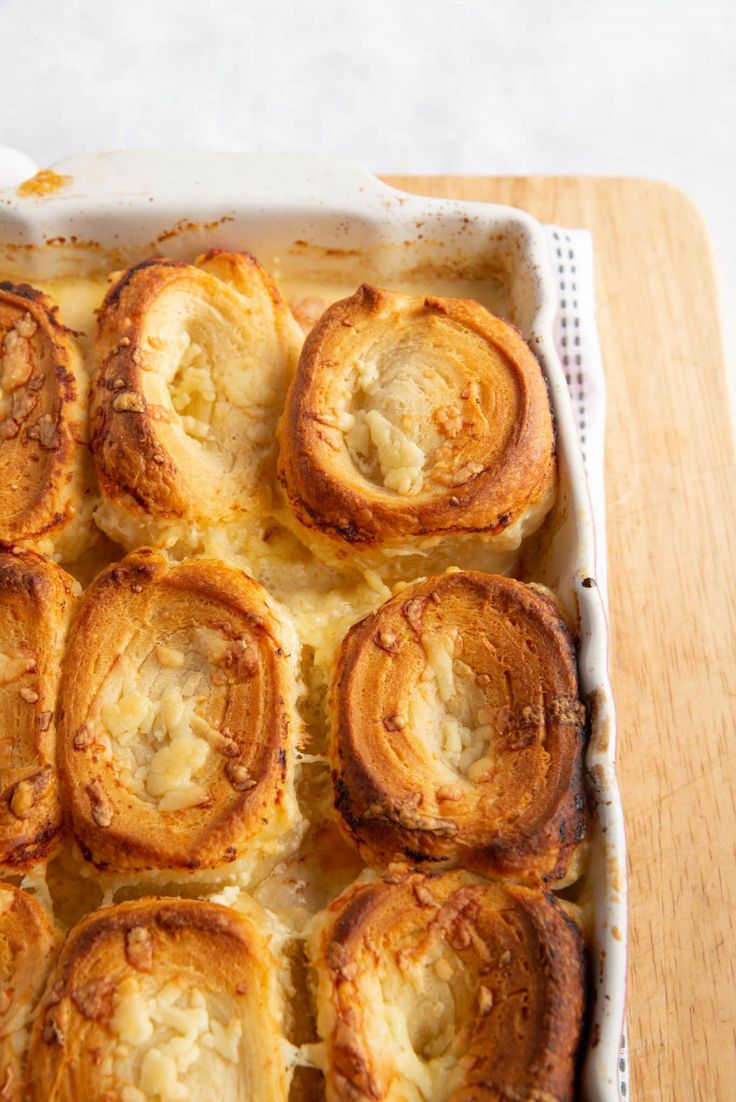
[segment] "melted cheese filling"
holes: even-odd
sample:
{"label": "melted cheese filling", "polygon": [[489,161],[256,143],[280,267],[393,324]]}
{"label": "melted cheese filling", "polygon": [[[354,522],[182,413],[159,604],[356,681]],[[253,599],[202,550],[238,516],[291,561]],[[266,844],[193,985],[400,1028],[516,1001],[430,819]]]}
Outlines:
{"label": "melted cheese filling", "polygon": [[[122,1086],[122,1102],[185,1102],[190,1097],[187,1082],[188,1073],[207,1049],[223,1063],[232,1065],[234,1081],[242,1035],[242,1023],[234,1017],[224,1023],[209,1013],[206,997],[200,990],[188,986],[184,978],[172,980],[154,994],[143,991],[139,979],[128,974],[116,986],[111,1027],[118,1039],[115,1080],[123,1083],[134,1051],[137,1068],[136,1081]],[[223,1084],[218,1076],[218,1090]]]}
{"label": "melted cheese filling", "polygon": [[227,691],[224,676],[213,661],[225,655],[227,641],[211,629],[199,628],[185,638],[161,645],[136,669],[121,657],[122,676],[109,678],[104,689],[106,700],[100,705],[99,715],[107,736],[107,748],[115,760],[120,782],[141,800],[156,805],[162,812],[197,806],[207,800],[206,777],[213,767],[213,749],[223,737],[219,729],[225,709]]}
{"label": "melted cheese filling", "polygon": [[425,745],[435,768],[445,782],[450,783],[465,779],[474,783],[490,768],[492,728],[482,689],[476,683],[474,671],[456,655],[459,644],[456,632],[425,631],[420,640],[426,659],[425,669],[408,704],[408,725],[418,743]]}
{"label": "melted cheese filling", "polygon": [[378,409],[360,410],[355,413],[352,426],[346,435],[349,450],[356,464],[367,477],[377,477],[374,470],[374,452],[377,461],[383,486],[402,495],[415,495],[421,491],[423,484],[423,474],[426,457],[422,449],[401,428],[391,423]]}
{"label": "melted cheese filling", "polygon": [[348,452],[355,466],[366,479],[400,495],[413,496],[423,491],[434,453],[443,440],[435,422],[437,393],[440,409],[453,398],[453,391],[447,379],[430,364],[417,360],[410,345],[400,344],[389,351],[377,349],[369,356],[359,358],[354,365],[349,387],[342,384],[337,391],[336,426],[343,431]]}
{"label": "melted cheese filling", "polygon": [[187,332],[180,333],[181,343],[180,357],[174,377],[169,386],[169,391],[174,408],[180,416],[184,428],[187,434],[200,441],[212,439],[211,426],[212,409],[217,397],[211,366],[199,347],[191,341]]}
{"label": "melted cheese filling", "polygon": [[386,1072],[391,1084],[385,1097],[392,1102],[443,1102],[451,1094],[453,1074],[459,1067],[468,1035],[457,1027],[458,1020],[473,1021],[472,1005],[477,985],[476,978],[467,976],[461,962],[448,944],[433,944],[426,955],[402,954],[400,965],[395,964],[389,951],[382,953],[382,968],[361,971],[356,986],[366,1053],[385,1053],[385,1063],[376,1070],[380,1078]]}
{"label": "melted cheese filling", "polygon": [[0,686],[10,684],[20,679],[26,673],[35,670],[35,660],[28,655],[13,655],[5,653],[0,653]]}

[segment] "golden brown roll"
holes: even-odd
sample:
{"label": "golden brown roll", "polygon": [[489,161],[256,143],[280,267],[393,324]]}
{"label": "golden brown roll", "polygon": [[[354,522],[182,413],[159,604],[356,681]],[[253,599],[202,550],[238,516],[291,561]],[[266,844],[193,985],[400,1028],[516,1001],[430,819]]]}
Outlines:
{"label": "golden brown roll", "polygon": [[538,362],[516,330],[472,301],[407,296],[363,285],[353,297],[336,303],[325,312],[305,342],[279,431],[279,475],[294,513],[302,524],[347,551],[404,546],[409,542],[480,532],[505,547],[517,547],[522,537],[538,527],[553,501],[556,476],[553,427],[546,388]]}
{"label": "golden brown roll", "polygon": [[129,548],[144,543],[197,545],[203,530],[250,514],[267,499],[269,480],[263,477],[273,463],[275,426],[301,346],[301,333],[270,275],[249,255],[210,250],[193,265],[165,259],[150,259],[127,270],[109,291],[100,310],[94,356],[97,372],[92,408],[92,443],[100,486],[106,500],[95,517],[109,536]]}
{"label": "golden brown roll", "polygon": [[87,472],[86,420],[87,379],[73,334],[58,321],[55,308],[47,296],[27,285],[0,284],[0,543],[29,545],[68,561],[80,555],[91,535],[91,508]]}
{"label": "golden brown roll", "polygon": [[281,1034],[283,1012],[278,960],[255,910],[247,916],[210,902],[178,899],[146,899],[93,911],[69,935],[43,997],[42,1009],[34,1028],[29,1059],[28,1089],[31,1102],[88,1102],[105,1099],[122,1102],[240,1102],[248,1098],[262,1102],[285,1102],[289,1088]]}
{"label": "golden brown roll", "polygon": [[10,871],[23,871],[48,858],[60,840],[62,820],[56,771],[56,702],[65,635],[73,601],[74,581],[55,564],[30,551],[0,551],[0,866]]}
{"label": "golden brown roll", "polygon": [[488,882],[462,870],[425,875],[406,872],[355,885],[314,919],[308,948],[317,976],[318,1031],[324,1043],[323,1062],[328,1102],[420,1102],[433,1098],[448,1102],[500,1102],[531,1099],[562,1102],[572,1099],[575,1058],[581,1031],[585,982],[583,942],[579,931],[551,897],[531,888]]}
{"label": "golden brown roll", "polygon": [[106,570],[85,594],[70,634],[62,678],[59,741],[59,765],[71,827],[85,857],[100,870],[204,870],[237,860],[249,867],[279,851],[294,824],[297,811],[293,789],[293,765],[297,731],[295,702],[297,645],[288,623],[260,585],[242,572],[217,561],[200,560],[172,565],[161,555],[144,548]]}
{"label": "golden brown roll", "polygon": [[465,863],[490,874],[562,880],[586,831],[587,817],[582,771],[584,709],[579,700],[574,647],[554,603],[531,587],[504,577],[460,571],[421,581],[400,593],[352,628],[341,646],[331,694],[332,734],[330,750],[337,808],[347,829],[370,863],[386,864],[393,860]]}
{"label": "golden brown roll", "polygon": [[23,1099],[22,1080],[29,1035],[29,1027],[42,992],[56,947],[56,938],[46,913],[33,897],[10,884],[0,883],[0,1099],[4,1102],[19,1102]]}

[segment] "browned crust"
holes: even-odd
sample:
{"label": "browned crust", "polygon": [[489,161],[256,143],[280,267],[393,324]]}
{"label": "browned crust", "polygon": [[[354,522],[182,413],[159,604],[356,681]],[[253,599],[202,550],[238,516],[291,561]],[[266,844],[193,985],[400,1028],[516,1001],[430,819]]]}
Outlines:
{"label": "browned crust", "polygon": [[[159,447],[143,395],[140,344],[147,311],[158,296],[190,268],[185,263],[163,258],[153,258],[141,262],[128,269],[107,293],[98,316],[95,352],[96,378],[91,401],[91,443],[100,487],[105,495],[114,499],[127,495],[145,511],[172,518],[186,515],[186,505],[178,480],[178,471],[168,455]],[[140,409],[115,411],[114,404],[120,394],[130,394],[139,399]]]}
{"label": "browned crust", "polygon": [[[99,1091],[109,1084],[108,1072],[98,1070],[95,1052],[103,1052],[111,1046],[108,1022],[112,1012],[116,985],[127,972],[171,972],[201,977],[200,989],[207,993],[214,987],[218,998],[230,1000],[235,1005],[254,998],[254,1014],[259,1010],[259,991],[253,989],[254,970],[269,968],[262,944],[243,916],[218,904],[197,900],[146,898],[96,910],[81,920],[67,938],[54,971],[50,976],[31,1040],[27,1089],[32,1102],[81,1102],[82,1098],[97,1098]],[[134,930],[146,931],[147,954],[143,960],[132,954],[128,935]]]}
{"label": "browned crust", "polygon": [[[278,626],[258,584],[240,571],[217,561],[201,560],[171,565],[164,557],[145,547],[106,569],[86,593],[71,630],[62,677],[59,741],[59,767],[71,828],[84,856],[100,869],[123,870],[210,868],[239,858],[271,822],[288,826],[294,738],[292,677]],[[211,797],[205,805],[163,812],[134,795],[119,782],[114,765],[94,735],[101,721],[90,721],[91,738],[76,738],[87,722],[94,699],[130,637],[139,627],[148,633],[140,645],[149,654],[161,640],[156,633],[163,624],[169,631],[172,626],[212,626],[235,643],[244,639],[258,652],[255,672],[236,675],[231,687],[226,722],[230,739],[237,745],[230,756],[217,757],[217,768],[206,784]],[[227,779],[233,762],[244,767],[253,785],[240,791]],[[111,822],[102,824],[94,804],[105,803]]]}
{"label": "browned crust", "polygon": [[[332,730],[331,755],[336,807],[345,828],[369,863],[384,865],[395,859],[436,863],[459,862],[492,874],[528,879],[563,879],[573,854],[587,832],[588,812],[583,777],[585,711],[579,700],[574,644],[554,604],[531,588],[510,579],[474,572],[459,572],[419,582],[352,627],[339,650],[331,697]],[[480,781],[458,799],[438,800],[440,786],[433,771],[422,772],[419,758],[398,773],[397,760],[384,749],[386,716],[396,712],[398,695],[407,703],[424,663],[422,647],[410,621],[413,601],[441,618],[445,602],[451,601],[451,625],[467,632],[484,616],[490,632],[491,612],[512,630],[497,639],[480,632],[489,649],[488,677],[502,682],[504,667],[515,677],[514,692],[528,692],[528,700],[519,699],[503,718],[503,733],[492,738],[503,753],[501,774],[508,797],[500,808],[482,806],[484,795],[505,796]],[[541,738],[550,764],[528,749]],[[394,677],[407,681],[389,682],[392,663],[405,662]],[[386,631],[397,640],[387,651],[380,641]],[[536,670],[531,666],[525,644],[535,647]],[[405,729],[391,735],[399,741],[410,737]],[[541,696],[545,707],[526,707]]]}
{"label": "browned crust", "polygon": [[75,926],[67,938],[48,986],[44,1003],[46,1009],[51,1003],[51,998],[63,997],[72,990],[75,972],[80,961],[102,950],[105,943],[136,927],[157,927],[167,935],[175,938],[178,930],[192,929],[201,934],[204,941],[214,942],[224,938],[232,943],[231,951],[235,956],[250,949],[248,930],[237,912],[217,904],[199,900],[152,897],[103,907],[89,913]]}
{"label": "browned crust", "polygon": [[48,917],[36,900],[25,892],[4,882],[0,887],[0,988],[3,997],[0,1012],[0,1099],[4,1102],[24,1102],[23,1078],[26,1050],[18,1047],[18,1031],[31,1021],[56,950],[56,937]]}
{"label": "browned crust", "polygon": [[[399,295],[363,284],[352,297],[333,304],[322,316],[305,341],[280,428],[279,476],[292,508],[301,523],[333,539],[361,548],[399,544],[409,539],[465,532],[498,534],[545,496],[554,482],[556,472],[554,438],[548,395],[539,364],[517,330],[473,301]],[[518,390],[521,412],[509,446],[498,462],[441,491],[417,498],[370,491],[364,484],[349,482],[334,465],[334,444],[319,421],[321,389],[344,358],[343,345],[346,333],[383,327],[392,308],[402,300],[410,317],[439,316],[476,335],[505,360]]]}
{"label": "browned crust", "polygon": [[250,275],[255,274],[263,285],[275,306],[286,309],[286,303],[274,278],[268,270],[262,267],[258,260],[251,254],[244,250],[234,253],[224,249],[212,247],[197,259],[197,266],[229,284],[242,293],[247,295],[250,290],[249,283],[244,277],[245,271]]}
{"label": "browned crust", "polygon": [[163,521],[200,516],[184,471],[160,440],[157,430],[157,419],[168,415],[168,411],[149,405],[144,394],[146,346],[143,338],[148,312],[159,297],[181,280],[200,282],[204,294],[219,282],[248,298],[254,291],[247,278],[259,283],[273,303],[280,318],[289,314],[274,280],[250,253],[211,249],[192,265],[165,258],[150,258],[127,269],[108,292],[99,311],[94,353],[96,379],[91,402],[91,444],[102,494],[117,504]]}
{"label": "browned crust", "polygon": [[[84,490],[81,471],[86,461],[86,410],[81,404],[86,389],[81,358],[73,333],[58,321],[58,310],[47,296],[29,285],[0,282],[0,346],[10,328],[28,314],[38,328],[30,340],[36,357],[30,381],[13,392],[13,399],[23,394],[28,400],[16,417],[12,413],[0,423],[0,429],[14,435],[0,438],[5,447],[15,445],[12,469],[3,473],[3,479],[18,484],[17,505],[0,517],[0,542],[10,544],[33,544],[44,538],[58,538],[78,511]],[[42,410],[50,419],[47,432],[38,435],[38,420]],[[35,487],[29,495],[28,487]]]}
{"label": "browned crust", "polygon": [[[394,873],[374,883],[356,884],[315,919],[308,949],[319,978],[318,1007],[320,1032],[326,1044],[327,1102],[379,1102],[388,1097],[403,1097],[401,1073],[394,1063],[391,1048],[377,1053],[371,1046],[370,1018],[381,1011],[370,998],[364,1002],[362,982],[378,972],[402,972],[410,961],[432,961],[437,951],[449,953],[455,972],[466,976],[454,998],[456,1013],[454,1035],[460,1047],[458,1071],[448,1084],[450,1102],[496,1102],[529,1098],[568,1102],[572,1099],[575,1062],[581,1034],[585,986],[585,956],[582,935],[550,895],[517,885],[492,884],[462,870],[440,873]],[[417,998],[416,1015],[423,1013],[421,1000]]]}
{"label": "browned crust", "polygon": [[56,704],[65,631],[72,608],[74,582],[60,567],[31,551],[0,549],[0,653],[10,649],[28,656],[29,672],[1,688],[2,724],[0,738],[5,739],[9,765],[2,769],[3,784],[0,793],[0,865],[11,871],[24,871],[51,856],[61,840],[62,822],[56,767]]}

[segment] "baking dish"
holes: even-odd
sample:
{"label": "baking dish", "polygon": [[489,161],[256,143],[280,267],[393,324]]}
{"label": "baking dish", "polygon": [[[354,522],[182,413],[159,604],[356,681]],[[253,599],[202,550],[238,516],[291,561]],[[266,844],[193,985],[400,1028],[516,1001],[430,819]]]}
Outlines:
{"label": "baking dish", "polygon": [[510,208],[409,196],[387,187],[355,164],[320,159],[224,154],[111,153],[73,158],[58,165],[35,187],[0,193],[0,268],[7,274],[33,280],[120,267],[154,253],[189,259],[206,246],[249,249],[284,282],[294,285],[326,284],[351,290],[364,279],[386,286],[420,285],[429,292],[474,296],[518,326],[538,356],[548,384],[556,420],[561,494],[544,539],[525,550],[523,569],[556,592],[579,624],[579,677],[592,720],[586,765],[595,807],[590,878],[595,914],[591,962],[591,1015],[580,1080],[582,1097],[593,1102],[608,1102],[619,1097],[619,1050],[623,1019],[626,954],[626,892],[622,810],[615,777],[615,719],[609,679],[606,612],[596,581],[594,532],[589,496],[566,383],[553,341],[556,301],[543,230],[528,214]]}

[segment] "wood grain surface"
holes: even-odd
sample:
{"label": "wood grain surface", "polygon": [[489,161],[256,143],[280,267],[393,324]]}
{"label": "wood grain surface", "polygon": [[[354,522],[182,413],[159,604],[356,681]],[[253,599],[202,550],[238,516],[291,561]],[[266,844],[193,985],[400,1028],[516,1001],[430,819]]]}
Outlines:
{"label": "wood grain surface", "polygon": [[627,819],[630,884],[630,948],[628,1011],[632,1098],[636,1100],[736,1100],[736,986],[734,974],[736,907],[735,813],[736,687],[736,590],[735,579],[736,471],[714,277],[707,233],[696,208],[686,196],[666,185],[649,181],[582,178],[387,177],[392,185],[421,194],[508,203],[525,209],[543,221],[590,229],[594,235],[598,318],[608,389],[606,462],[613,682],[618,714],[618,769]]}

